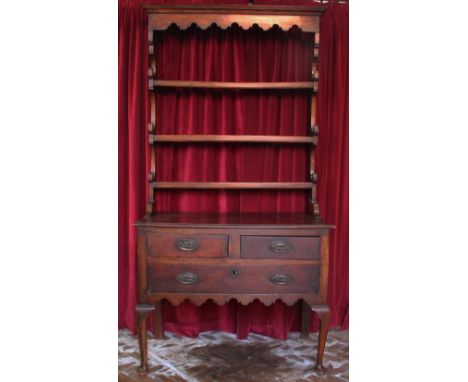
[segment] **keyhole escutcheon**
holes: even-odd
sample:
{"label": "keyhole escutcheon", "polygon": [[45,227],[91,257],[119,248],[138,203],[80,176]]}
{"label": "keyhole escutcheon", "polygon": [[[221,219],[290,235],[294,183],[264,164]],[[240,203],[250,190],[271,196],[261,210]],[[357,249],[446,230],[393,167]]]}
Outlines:
{"label": "keyhole escutcheon", "polygon": [[232,278],[236,278],[238,275],[238,269],[234,267],[230,269],[230,274]]}

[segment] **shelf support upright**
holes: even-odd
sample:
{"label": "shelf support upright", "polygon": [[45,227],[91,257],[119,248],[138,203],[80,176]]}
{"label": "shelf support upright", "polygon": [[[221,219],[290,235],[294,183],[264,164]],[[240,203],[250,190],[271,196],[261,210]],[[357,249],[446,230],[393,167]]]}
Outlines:
{"label": "shelf support upright", "polygon": [[154,183],[156,179],[156,148],[154,144],[153,137],[155,133],[156,121],[156,94],[153,90],[153,83],[156,76],[156,56],[154,38],[154,31],[149,28],[148,35],[148,50],[149,58],[148,81],[148,87],[150,91],[150,121],[148,127],[148,135],[149,153],[150,157],[149,162],[148,185],[148,200],[146,208],[146,215],[147,217],[151,216],[153,212],[154,196],[155,194]]}
{"label": "shelf support upright", "polygon": [[315,217],[320,217],[319,205],[317,199],[317,193],[316,189],[317,185],[317,175],[315,171],[315,149],[317,144],[318,126],[316,125],[317,119],[317,102],[318,80],[319,76],[317,67],[319,43],[319,34],[317,31],[314,35],[313,55],[312,66],[312,79],[314,82],[314,88],[311,97],[311,122],[310,120],[311,135],[314,139],[310,151],[310,164],[309,168],[310,174],[310,181],[312,182],[311,191],[310,202],[312,206],[312,212]]}

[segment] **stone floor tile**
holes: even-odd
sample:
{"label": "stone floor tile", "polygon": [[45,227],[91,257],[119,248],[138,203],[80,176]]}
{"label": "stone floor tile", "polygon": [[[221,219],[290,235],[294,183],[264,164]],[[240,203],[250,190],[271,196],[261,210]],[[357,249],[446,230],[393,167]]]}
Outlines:
{"label": "stone floor tile", "polygon": [[180,336],[166,332],[164,340],[155,340],[149,332],[148,347],[149,374],[140,377],[136,371],[139,364],[138,341],[128,330],[120,330],[119,335],[119,382],[257,382],[261,381],[276,382],[344,382],[348,381],[348,331],[330,331],[323,363],[331,369],[324,375],[317,375],[314,369],[317,340],[317,333],[311,334],[308,339],[300,337],[300,333],[290,333],[287,341],[278,340],[252,333],[246,340],[238,340],[234,334],[218,332],[201,333],[197,339]]}

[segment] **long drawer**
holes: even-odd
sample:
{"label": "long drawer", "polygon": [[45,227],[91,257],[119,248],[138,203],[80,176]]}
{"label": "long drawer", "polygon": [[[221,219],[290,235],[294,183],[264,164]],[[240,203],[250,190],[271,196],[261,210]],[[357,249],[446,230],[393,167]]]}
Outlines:
{"label": "long drawer", "polygon": [[148,266],[148,292],[185,293],[247,293],[251,294],[278,293],[319,293],[319,278],[320,266],[316,264],[266,264],[261,261],[248,261],[230,264],[225,261],[188,261],[184,263],[149,259]]}
{"label": "long drawer", "polygon": [[320,259],[320,237],[315,236],[301,237],[258,236],[241,236],[241,257],[246,258],[254,258],[299,259]]}
{"label": "long drawer", "polygon": [[152,233],[148,235],[148,252],[149,256],[160,257],[190,257],[205,258],[228,257],[228,235],[185,235],[162,233]]}

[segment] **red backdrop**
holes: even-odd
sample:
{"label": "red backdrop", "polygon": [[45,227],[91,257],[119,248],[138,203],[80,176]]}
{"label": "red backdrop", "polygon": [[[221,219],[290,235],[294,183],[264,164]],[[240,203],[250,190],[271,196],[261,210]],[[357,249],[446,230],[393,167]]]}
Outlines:
{"label": "red backdrop", "polygon": [[[348,5],[331,4],[321,20],[319,104],[318,120],[320,128],[319,144],[317,154],[317,170],[319,177],[319,201],[325,221],[338,225],[331,237],[330,279],[329,298],[332,326],[347,327],[348,296]],[[195,80],[255,81],[309,81],[312,52],[312,36],[295,28],[287,32],[275,29],[265,33],[257,28],[245,31],[235,26],[224,31],[216,28],[203,32],[197,28],[181,31],[174,27],[157,36],[157,78]],[[137,2],[121,2],[119,9],[119,326],[135,330],[134,309],[136,301],[136,233],[132,224],[144,214],[147,182],[146,127],[148,119],[146,29],[145,16]],[[157,133],[199,133],[306,135],[310,117],[307,112],[310,102],[307,93],[226,92],[213,94],[202,91],[181,92],[168,90],[158,96]],[[158,146],[157,176],[159,180],[207,181],[214,180],[237,181],[307,181],[307,150],[297,146],[266,146],[206,145],[192,146]],[[222,306],[208,303],[199,308],[187,302],[175,307],[166,303],[163,307],[164,329],[191,336],[206,330],[221,330],[233,332],[244,338],[250,331],[285,339],[288,332],[300,328],[300,305],[288,307],[279,301],[268,308],[257,301],[245,307],[232,301]],[[187,191],[171,192],[159,191],[156,198],[156,211],[218,211],[222,212],[271,211],[305,211],[306,194],[302,191]],[[213,3],[211,1],[173,2],[157,1],[161,4]],[[245,4],[245,0],[225,3]]]}

